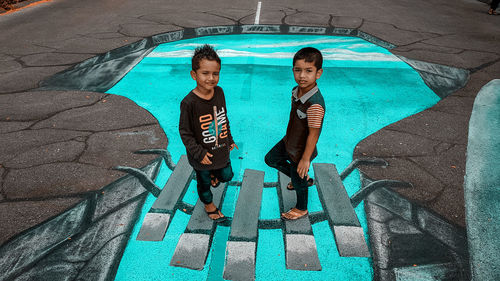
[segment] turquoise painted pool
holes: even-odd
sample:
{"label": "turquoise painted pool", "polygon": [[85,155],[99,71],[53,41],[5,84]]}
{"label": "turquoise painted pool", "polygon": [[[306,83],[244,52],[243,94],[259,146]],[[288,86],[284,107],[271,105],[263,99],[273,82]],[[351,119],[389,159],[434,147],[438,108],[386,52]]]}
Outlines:
{"label": "turquoise painted pool", "polygon": [[[327,109],[322,134],[318,143],[319,156],[314,161],[334,163],[340,172],[352,161],[352,154],[356,144],[369,135],[390,124],[434,105],[440,99],[424,83],[418,73],[385,49],[358,38],[309,35],[222,35],[185,40],[163,44],[157,47],[108,92],[128,97],[152,113],[159,121],[169,140],[168,148],[175,163],[185,151],[178,133],[179,106],[182,99],[196,85],[189,75],[192,52],[197,45],[208,43],[215,46],[222,60],[221,76],[219,84],[225,91],[232,134],[240,149],[232,151],[231,158],[236,180],[241,180],[245,167],[265,171],[265,182],[277,182],[277,172],[266,166],[263,160],[266,153],[285,133],[290,107],[290,92],[295,83],[291,71],[293,54],[302,47],[312,46],[321,50],[324,56],[324,73],[318,83],[326,102]],[[118,270],[116,280],[222,280],[225,248],[230,229],[221,225],[217,229],[205,268],[201,271],[169,266],[175,247],[189,220],[189,215],[177,212],[162,242],[135,241],[144,216],[156,200],[151,194],[145,203],[142,214],[128,244]],[[333,237],[327,221],[312,225],[323,271],[315,272],[287,270],[285,266],[285,256],[282,229],[268,230],[260,229],[257,253],[256,280],[372,280],[371,258],[351,258],[339,257]],[[279,205],[275,188],[264,188],[260,219],[279,218]],[[238,194],[239,187],[229,187],[221,210],[228,216],[232,216]],[[353,173],[343,182],[350,196],[360,188],[359,174]],[[309,191],[309,212],[322,210],[315,187]],[[197,198],[195,182],[191,183],[183,201],[195,205]],[[171,172],[163,165],[156,183],[161,187],[165,184]],[[367,231],[363,203],[355,209],[363,228]]]}

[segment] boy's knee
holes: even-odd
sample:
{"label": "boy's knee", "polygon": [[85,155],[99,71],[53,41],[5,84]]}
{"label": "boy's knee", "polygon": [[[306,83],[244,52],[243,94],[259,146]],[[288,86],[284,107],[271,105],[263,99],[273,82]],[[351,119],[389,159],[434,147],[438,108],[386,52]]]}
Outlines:
{"label": "boy's knee", "polygon": [[231,169],[228,171],[221,174],[221,179],[218,179],[222,182],[228,182],[233,178],[234,174]]}
{"label": "boy's knee", "polygon": [[222,170],[219,176],[221,177],[217,179],[220,181],[223,182],[228,182],[233,178],[234,174],[230,165],[228,166]]}

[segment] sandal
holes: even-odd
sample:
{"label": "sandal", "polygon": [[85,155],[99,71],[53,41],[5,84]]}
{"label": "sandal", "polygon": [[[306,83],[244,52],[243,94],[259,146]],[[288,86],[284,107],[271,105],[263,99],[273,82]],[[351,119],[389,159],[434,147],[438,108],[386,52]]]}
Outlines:
{"label": "sandal", "polygon": [[219,186],[220,182],[213,174],[210,174],[211,179],[210,183],[211,181],[211,186],[215,188]]}
{"label": "sandal", "polygon": [[[309,178],[307,181],[308,187],[312,186],[313,184],[314,186],[314,180],[313,178]],[[294,188],[292,184],[292,182],[290,182],[288,183],[286,188],[289,190],[294,190]]]}
{"label": "sandal", "polygon": [[[217,223],[222,222],[226,220],[226,218],[220,211],[216,206],[216,208],[215,210],[210,212],[206,211],[207,214],[210,219]],[[215,218],[210,217],[210,215],[217,215],[220,217],[213,219]]]}
{"label": "sandal", "polygon": [[281,219],[286,220],[296,220],[308,215],[308,211],[306,210],[307,211],[303,214],[298,213],[295,208],[293,208],[288,211],[289,212],[283,213],[281,215]]}

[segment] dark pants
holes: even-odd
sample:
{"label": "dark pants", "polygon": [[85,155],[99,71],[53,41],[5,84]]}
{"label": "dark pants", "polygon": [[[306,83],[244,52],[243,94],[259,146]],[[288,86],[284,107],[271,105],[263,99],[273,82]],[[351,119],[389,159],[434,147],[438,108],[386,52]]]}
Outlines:
{"label": "dark pants", "polygon": [[498,7],[500,0],[492,0],[490,7],[491,9],[496,10]]}
{"label": "dark pants", "polygon": [[211,185],[211,174],[215,176],[220,182],[226,182],[230,181],[233,177],[232,167],[230,161],[226,167],[220,169],[210,170],[196,170],[195,168],[197,183],[197,189],[200,200],[205,204],[210,204],[213,200],[213,195],[210,189]]}
{"label": "dark pants", "polygon": [[308,196],[308,190],[307,177],[301,178],[300,177],[297,172],[297,167],[298,163],[296,163],[291,159],[286,151],[285,145],[282,139],[266,154],[265,159],[265,163],[269,166],[275,168],[286,175],[291,178],[291,181],[297,196],[296,208],[300,210],[307,210]]}

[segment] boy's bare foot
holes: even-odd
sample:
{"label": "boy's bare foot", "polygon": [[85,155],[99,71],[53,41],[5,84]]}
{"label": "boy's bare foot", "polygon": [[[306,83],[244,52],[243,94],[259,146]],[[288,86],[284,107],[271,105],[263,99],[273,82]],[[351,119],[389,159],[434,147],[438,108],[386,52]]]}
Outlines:
{"label": "boy's bare foot", "polygon": [[210,219],[211,219],[216,222],[221,222],[225,220],[226,218],[216,206],[212,203],[205,205],[205,210]]}
{"label": "boy's bare foot", "polygon": [[305,216],[309,213],[308,212],[307,210],[300,210],[296,208],[293,208],[288,211],[289,212],[283,213],[281,214],[281,218],[287,220],[296,220]]}
{"label": "boy's bare foot", "polygon": [[498,13],[494,10],[490,8],[488,12],[489,15],[497,15]]}
{"label": "boy's bare foot", "polygon": [[[307,182],[308,186],[310,186],[314,185],[314,179],[309,177],[308,175],[308,179]],[[294,190],[294,188],[292,184],[292,182],[289,182],[287,185],[287,189],[290,190]]]}
{"label": "boy's bare foot", "polygon": [[220,183],[218,179],[212,174],[210,174],[211,180],[211,186],[215,188],[219,186]]}

